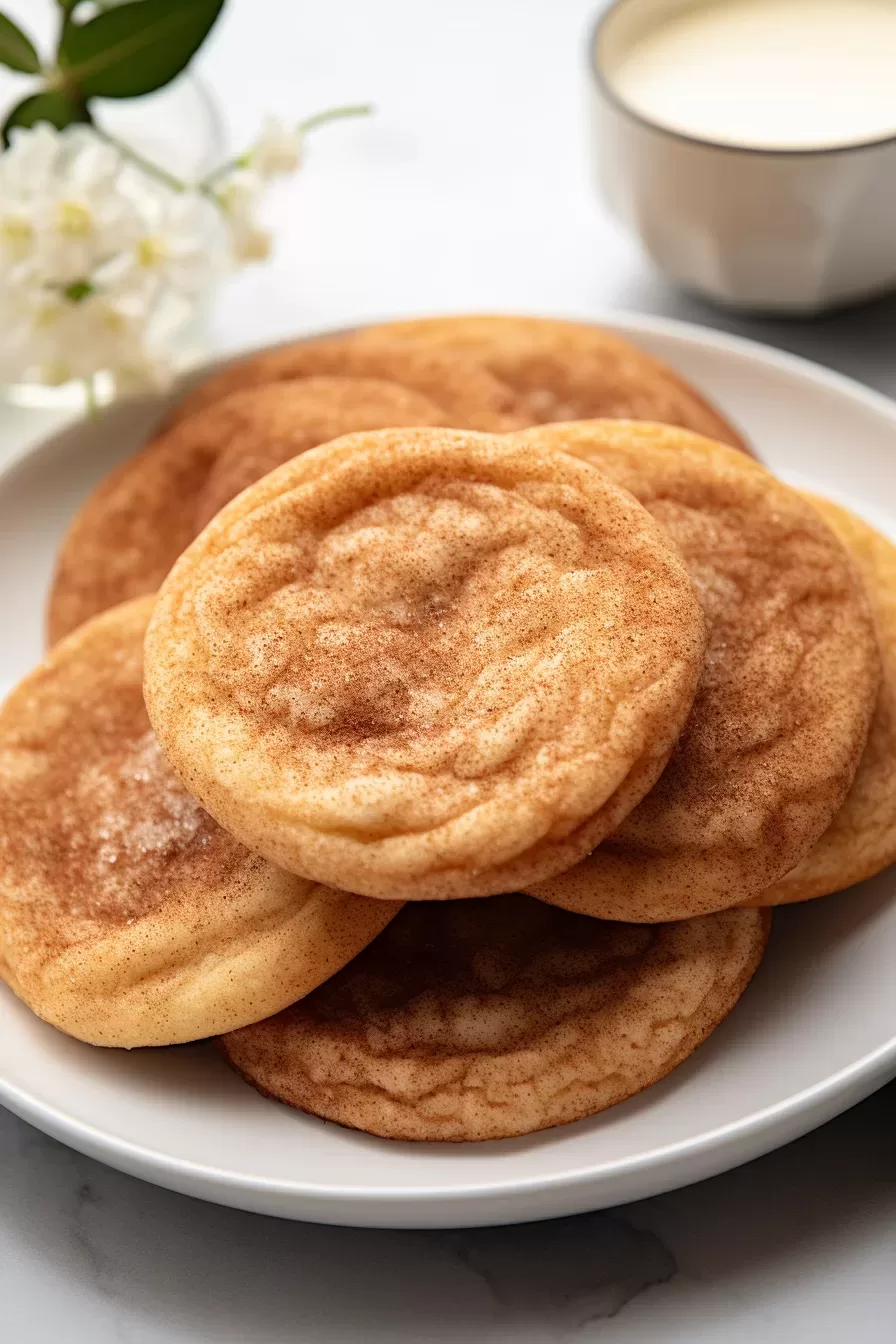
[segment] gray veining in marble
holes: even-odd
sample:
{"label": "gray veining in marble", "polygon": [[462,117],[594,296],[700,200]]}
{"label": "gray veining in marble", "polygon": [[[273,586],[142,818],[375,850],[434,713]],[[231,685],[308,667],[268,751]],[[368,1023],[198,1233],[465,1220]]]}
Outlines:
{"label": "gray veining in marble", "polygon": [[67,1150],[5,1113],[0,1113],[0,1339],[3,1344],[212,1344],[391,1342],[517,1341],[523,1343],[601,1340],[637,1344],[661,1337],[733,1344],[765,1338],[785,1342],[892,1344],[896,1307],[896,1087],[889,1088],[838,1120],[786,1149],[712,1181],[619,1210],[515,1228],[424,1233],[342,1229],[290,1223],[208,1205],[140,1183]]}

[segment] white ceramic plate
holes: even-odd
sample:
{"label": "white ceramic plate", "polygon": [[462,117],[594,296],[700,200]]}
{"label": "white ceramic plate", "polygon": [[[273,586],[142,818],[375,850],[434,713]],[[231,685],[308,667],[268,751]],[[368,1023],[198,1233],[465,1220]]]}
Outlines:
{"label": "white ceramic plate", "polygon": [[[230,1072],[208,1045],[128,1052],[94,1049],[54,1032],[0,986],[0,1101],[30,1122],[72,1146],[129,1173],[194,1196],[265,1213],[331,1223],[399,1227],[463,1226],[546,1218],[640,1198],[717,1173],[792,1139],[858,1101],[896,1072],[896,870],[845,894],[778,913],[768,954],[756,978],[730,1018],[692,1058],[661,1084],[597,1117],[525,1139],[475,1145],[416,1145],[385,1142],[321,1122],[264,1099]],[[785,477],[835,496],[896,537],[896,404],[824,369],[760,346],[680,324],[628,316],[608,320],[690,377],[744,427],[767,461]],[[101,475],[139,443],[163,407],[159,400],[118,407],[97,423],[79,424],[45,443],[0,478],[0,685],[10,685],[40,658],[43,603],[56,543],[73,509]]]}

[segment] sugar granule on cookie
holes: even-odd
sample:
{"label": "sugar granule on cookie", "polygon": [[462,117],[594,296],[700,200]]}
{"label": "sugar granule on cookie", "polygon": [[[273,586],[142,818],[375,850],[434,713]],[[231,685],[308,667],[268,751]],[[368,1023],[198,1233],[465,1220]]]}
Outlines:
{"label": "sugar granule on cookie", "polygon": [[93,1044],[124,1047],[170,1044],[199,1038],[254,1021],[300,997],[342,966],[381,930],[399,907],[337,892],[295,877],[249,852],[216,824],[167,767],[150,728],[141,694],[143,637],[153,604],[151,596],[120,606],[79,628],[11,694],[0,712],[0,968],[9,985],[37,1014],[58,1028]]}
{"label": "sugar granule on cookie", "polygon": [[147,637],[146,695],[151,720],[172,766],[213,815],[246,844],[305,877],[368,895],[404,899],[488,895],[567,868],[615,826],[657,778],[687,715],[702,665],[705,626],[694,589],[678,555],[645,510],[591,466],[559,453],[514,446],[508,438],[434,429],[409,429],[348,436],[282,466],[229,504],[182,557],[163,586]]}

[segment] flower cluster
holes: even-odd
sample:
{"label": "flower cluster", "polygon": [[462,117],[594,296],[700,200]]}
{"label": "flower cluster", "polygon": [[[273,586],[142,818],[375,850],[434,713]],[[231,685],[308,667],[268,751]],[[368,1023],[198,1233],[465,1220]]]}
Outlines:
{"label": "flower cluster", "polygon": [[259,224],[259,208],[270,180],[300,167],[303,135],[271,122],[249,152],[198,184],[179,183],[92,128],[78,125],[58,131],[45,124],[13,132],[10,148],[0,155],[0,380],[60,383],[110,372],[119,391],[163,383],[186,353],[186,339],[202,298],[235,265],[268,257],[272,238]]}
{"label": "flower cluster", "polygon": [[235,264],[267,260],[273,243],[270,233],[259,225],[260,204],[268,187],[276,178],[295,172],[303,163],[304,135],[301,129],[289,129],[273,118],[267,118],[261,135],[250,150],[218,174],[213,174],[209,187],[228,224],[232,257]]}

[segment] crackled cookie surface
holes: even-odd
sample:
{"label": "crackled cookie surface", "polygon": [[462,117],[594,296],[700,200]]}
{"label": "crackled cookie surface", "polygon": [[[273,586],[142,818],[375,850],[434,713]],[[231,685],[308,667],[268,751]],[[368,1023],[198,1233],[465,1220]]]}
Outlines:
{"label": "crackled cookie surface", "polygon": [[116,1046],[160,1045],[196,1039],[257,1020],[308,992],[352,957],[379,932],[398,907],[334,892],[284,872],[247,851],[216,824],[168,769],[149,726],[141,693],[143,638],[153,599],[144,597],[100,616],[70,637],[11,694],[0,714],[0,974],[36,1013],[64,1031],[98,1045]]}
{"label": "crackled cookie surface", "polygon": [[356,960],[302,1002],[271,1019],[225,1036],[220,1044],[233,1066],[263,1093],[316,1115],[387,1138],[428,1141],[486,1140],[517,1136],[590,1116],[629,1097],[666,1075],[699,1046],[734,1006],[761,960],[769,928],[767,912],[734,910],[675,924],[640,926],[587,919],[515,894],[475,902],[410,904]]}
{"label": "crackled cookie surface", "polygon": [[246,844],[301,875],[368,895],[407,899],[488,895],[569,867],[622,819],[657,777],[687,715],[702,664],[704,629],[699,603],[680,558],[646,511],[587,462],[496,436],[418,429],[351,435],[295,459],[251,487],[223,510],[182,557],[163,586],[147,637],[145,690],[151,720],[172,766],[213,815]]}
{"label": "crackled cookie surface", "polygon": [[256,408],[255,419],[243,432],[221,437],[219,449],[196,500],[192,535],[197,535],[213,516],[241,491],[278,466],[309,449],[351,432],[391,427],[448,425],[447,412],[421,393],[382,379],[326,377],[320,376],[267,385],[231,396],[195,416],[189,423],[212,424],[221,411],[244,400]]}
{"label": "crackled cookie surface", "polygon": [[764,470],[724,447],[669,427],[617,422],[591,422],[531,430],[512,437],[522,445],[560,447],[594,463],[641,501],[680,549],[701,597],[710,633],[705,668],[690,719],[659,782],[607,841],[575,869],[528,889],[543,898],[598,917],[642,921],[686,918],[753,898],[793,867],[824,833],[847,794],[866,740],[880,679],[880,665],[868,601],[845,549],[807,502]]}
{"label": "crackled cookie surface", "polygon": [[360,347],[351,335],[304,340],[265,350],[240,359],[200,382],[181,402],[168,419],[173,424],[236,390],[300,378],[327,376],[377,378],[395,382],[432,400],[445,414],[444,423],[458,427],[500,433],[532,423],[516,393],[480,361],[456,349],[412,349],[405,343],[381,340],[371,349]]}
{"label": "crackled cookie surface", "polygon": [[48,605],[48,633],[51,644],[97,613],[130,598],[155,592],[179,555],[221,505],[251,481],[291,457],[347,432],[388,426],[449,423],[445,411],[423,395],[385,380],[319,377],[253,388],[232,394],[183,421],[112,472],[82,505],[60,548]]}
{"label": "crackled cookie surface", "polygon": [[842,889],[870,877],[896,860],[896,545],[851,512],[823,498],[806,496],[841,540],[859,569],[872,605],[882,663],[883,674],[868,739],[850,791],[827,831],[797,866],[756,899],[757,904],[774,905],[809,899]]}
{"label": "crackled cookie surface", "polygon": [[522,412],[532,424],[595,418],[619,418],[655,421],[680,426],[729,444],[751,454],[752,450],[737,430],[687,382],[666,365],[614,333],[589,324],[532,317],[500,315],[473,315],[414,319],[359,329],[355,338],[364,349],[376,349],[380,343],[404,342],[409,349],[451,351],[473,359],[514,390]]}

